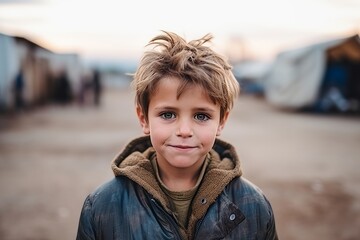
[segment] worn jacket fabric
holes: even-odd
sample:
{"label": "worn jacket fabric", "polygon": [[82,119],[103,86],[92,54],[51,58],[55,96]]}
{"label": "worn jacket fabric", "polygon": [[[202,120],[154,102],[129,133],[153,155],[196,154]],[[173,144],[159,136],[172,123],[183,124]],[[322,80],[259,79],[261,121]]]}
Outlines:
{"label": "worn jacket fabric", "polygon": [[240,162],[234,149],[231,145],[217,138],[212,151],[207,155],[210,161],[201,184],[193,200],[191,207],[191,213],[187,228],[180,227],[174,214],[171,205],[156,179],[155,174],[149,159],[155,153],[149,137],[140,137],[129,143],[125,148],[112,162],[112,167],[115,177],[98,188],[86,198],[82,209],[78,227],[77,240],[144,239],[243,239],[249,240],[256,239],[277,239],[273,212],[270,204],[260,189],[241,176]]}

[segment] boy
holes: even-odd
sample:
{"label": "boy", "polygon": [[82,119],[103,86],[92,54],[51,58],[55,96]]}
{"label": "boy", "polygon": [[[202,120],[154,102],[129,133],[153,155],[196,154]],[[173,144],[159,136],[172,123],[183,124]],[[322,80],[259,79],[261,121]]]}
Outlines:
{"label": "boy", "polygon": [[239,92],[239,86],[231,71],[230,65],[219,55],[204,45],[212,39],[212,35],[207,35],[200,39],[187,42],[176,34],[169,32],[164,33],[152,39],[149,44],[155,46],[152,50],[145,53],[134,76],[133,85],[136,91],[136,112],[145,135],[130,142],[125,148],[112,162],[112,168],[116,178],[101,186],[86,198],[81,214],[78,228],[77,239],[243,239],[277,239],[274,217],[270,204],[259,189],[241,176],[240,163],[233,146],[216,138],[220,135]]}

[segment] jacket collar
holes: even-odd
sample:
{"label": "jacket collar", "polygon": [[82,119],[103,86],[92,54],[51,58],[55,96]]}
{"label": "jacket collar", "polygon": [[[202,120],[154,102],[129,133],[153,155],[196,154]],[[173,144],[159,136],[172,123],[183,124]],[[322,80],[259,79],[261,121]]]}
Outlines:
{"label": "jacket collar", "polygon": [[[209,207],[221,193],[231,180],[242,175],[240,167],[240,162],[234,147],[231,144],[216,138],[213,148],[208,155],[210,159],[203,181],[200,186],[198,192],[195,196],[192,206],[192,215],[190,216],[188,228],[189,230],[195,227],[196,222],[204,215]],[[157,181],[150,160],[155,151],[152,146],[151,141],[149,136],[145,136],[134,139],[126,145],[124,149],[112,162],[111,166],[115,176],[125,176],[132,180],[143,187],[147,191],[163,205],[166,210],[170,212],[170,205],[165,194],[162,190]]]}

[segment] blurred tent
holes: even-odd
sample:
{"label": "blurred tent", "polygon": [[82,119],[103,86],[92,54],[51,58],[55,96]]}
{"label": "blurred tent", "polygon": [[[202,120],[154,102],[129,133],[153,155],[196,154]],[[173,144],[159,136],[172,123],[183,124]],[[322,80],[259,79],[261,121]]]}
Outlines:
{"label": "blurred tent", "polygon": [[[46,103],[54,99],[55,92],[59,91],[57,84],[58,75],[65,71],[72,89],[77,90],[79,85],[82,71],[82,63],[80,57],[77,53],[56,53],[24,37],[7,35],[0,32],[0,112],[4,112],[13,110],[17,108],[16,100],[20,94],[24,106],[33,106]],[[21,94],[17,92],[20,87]]]}
{"label": "blurred tent", "polygon": [[278,54],[271,68],[264,77],[264,88],[266,99],[271,103],[281,108],[296,109],[306,109],[319,112],[328,112],[332,111],[349,112],[360,112],[360,39],[358,35],[322,42],[296,49],[285,51]]}
{"label": "blurred tent", "polygon": [[235,77],[239,83],[241,87],[241,93],[258,95],[262,96],[264,93],[264,87],[263,80],[264,76],[269,70],[271,66],[271,62],[263,61],[248,60],[244,60],[237,63],[233,65],[233,73]]}

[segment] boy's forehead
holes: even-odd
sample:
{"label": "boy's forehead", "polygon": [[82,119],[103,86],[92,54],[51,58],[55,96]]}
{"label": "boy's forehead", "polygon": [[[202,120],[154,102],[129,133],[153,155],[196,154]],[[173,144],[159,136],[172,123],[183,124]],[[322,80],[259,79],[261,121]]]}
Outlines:
{"label": "boy's forehead", "polygon": [[156,94],[161,92],[164,93],[175,95],[176,99],[179,99],[185,95],[191,98],[195,93],[197,97],[199,94],[215,104],[218,104],[211,97],[208,90],[203,85],[191,82],[185,79],[183,79],[176,77],[165,77],[161,79],[160,79],[156,85],[154,90],[150,95],[150,101],[153,96],[154,98]]}
{"label": "boy's forehead", "polygon": [[182,79],[178,77],[173,77],[169,76],[167,77],[161,78],[156,85],[154,93],[155,93],[160,90],[168,91],[169,89],[176,90],[177,96],[178,99],[183,93],[190,91],[199,90],[208,97],[210,97],[208,92],[206,88],[200,84],[194,83],[189,81],[185,79]]}

